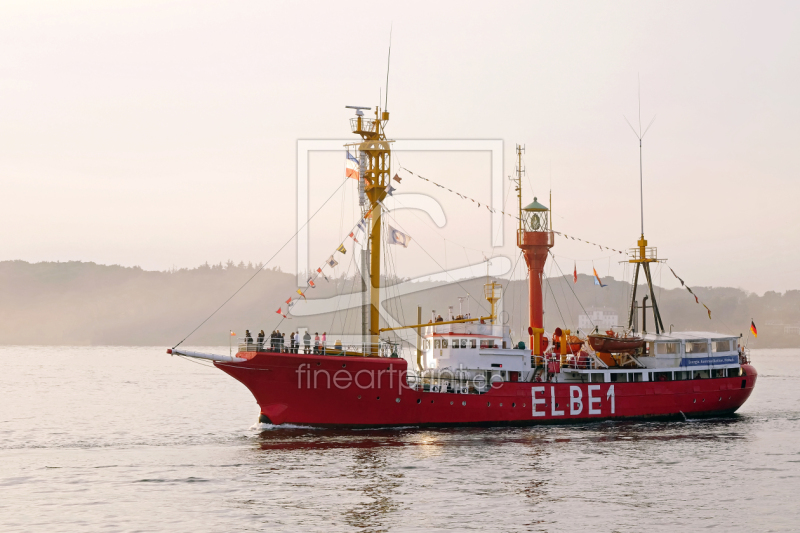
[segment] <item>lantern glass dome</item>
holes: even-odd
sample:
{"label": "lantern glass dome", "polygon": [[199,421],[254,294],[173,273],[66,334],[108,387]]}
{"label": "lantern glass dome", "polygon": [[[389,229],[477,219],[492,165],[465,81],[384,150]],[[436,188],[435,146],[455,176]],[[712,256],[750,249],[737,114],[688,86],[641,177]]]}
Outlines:
{"label": "lantern glass dome", "polygon": [[549,209],[543,205],[539,203],[537,198],[534,198],[534,201],[530,204],[522,208],[523,212],[523,222],[526,231],[540,232],[549,230],[548,218],[549,216]]}

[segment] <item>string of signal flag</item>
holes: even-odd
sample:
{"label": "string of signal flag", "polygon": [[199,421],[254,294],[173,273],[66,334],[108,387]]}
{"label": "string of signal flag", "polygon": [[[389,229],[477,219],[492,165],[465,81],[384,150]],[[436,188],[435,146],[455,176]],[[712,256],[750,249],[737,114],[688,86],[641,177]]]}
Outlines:
{"label": "string of signal flag", "polygon": [[[300,298],[306,300],[305,292],[309,289],[316,288],[316,280],[321,276],[325,281],[329,281],[323,269],[336,267],[338,263],[334,257],[336,253],[347,254],[345,244],[348,238],[358,245],[358,236],[367,237],[368,219],[371,215],[373,209],[369,209],[351,229],[347,237],[341,241],[334,252],[320,265],[313,271],[309,277],[305,288],[296,290],[298,297],[290,297],[285,301],[286,307],[286,312],[283,311],[284,306],[279,307],[276,313],[288,320],[287,314]],[[456,195],[462,199],[472,201],[479,209],[482,204],[478,201],[422,176],[402,166],[401,169],[418,178]],[[388,225],[389,244],[398,244],[407,248],[411,237]],[[601,250],[608,250],[627,255],[623,251],[565,234],[561,232],[553,231],[553,233],[565,238],[596,246]],[[673,275],[690,294],[694,297],[696,302],[706,309],[710,320],[711,318],[711,311],[706,304],[700,301],[698,297],[684,281],[668,266]],[[482,203],[491,214],[498,212],[515,220],[521,220],[518,216],[491,208],[488,204]],[[386,189],[387,195],[391,196],[396,189],[390,181]],[[357,178],[359,173],[350,171],[347,176]],[[393,180],[400,184],[402,179],[396,173]],[[594,271],[596,283],[603,286],[599,281],[596,271]],[[384,210],[389,211],[382,202],[378,202]],[[574,276],[577,278],[577,269]]]}
{"label": "string of signal flag", "polygon": [[[301,299],[306,300],[306,291],[317,287],[317,278],[322,277],[325,281],[329,281],[324,269],[328,268],[333,269],[340,263],[334,257],[338,253],[346,256],[347,250],[345,244],[350,239],[356,244],[360,244],[358,239],[367,237],[368,218],[372,215],[372,208],[365,213],[351,229],[349,233],[340,243],[335,250],[323,263],[313,270],[307,280],[305,288],[297,289],[296,293],[300,296],[290,296],[284,303],[286,307],[285,313],[283,303],[275,313],[280,315],[285,319],[290,319],[287,315],[292,307]],[[407,248],[411,240],[410,236],[388,225],[387,244],[396,244]],[[387,194],[391,195],[395,189],[390,185],[387,189]],[[377,201],[385,211],[389,211],[382,202]]]}
{"label": "string of signal flag", "polygon": [[[481,202],[462,194],[436,182],[420,175],[402,166],[400,168],[412,175],[456,195],[462,199],[471,201],[476,204],[479,209],[481,206]],[[626,252],[569,235],[561,232],[554,231],[552,232],[564,238],[589,244],[597,247],[601,250],[608,250],[616,252],[623,255],[627,255]],[[681,278],[677,276],[672,268],[668,266],[675,277],[688,292],[695,298],[696,302],[704,307],[707,311],[710,320],[711,318],[711,311],[706,304],[700,301],[698,297],[691,289]],[[506,212],[503,210],[497,210],[484,203],[484,205],[489,212],[494,213],[498,212],[515,220],[520,220],[520,217]],[[596,284],[603,286],[595,269],[594,274]],[[575,270],[575,278],[577,278],[577,270]],[[398,181],[400,180],[395,176]]]}
{"label": "string of signal flag", "polygon": [[[416,177],[448,191],[458,196],[463,200],[469,200],[476,204],[479,209],[483,205],[490,213],[500,213],[513,219],[519,221],[521,217],[501,210],[494,209],[484,202],[483,204],[477,200],[462,194],[436,182],[420,175],[406,168],[401,166],[401,169]],[[585,243],[593,246],[597,246],[601,251],[606,250],[616,252],[623,255],[627,255],[626,252],[610,247],[565,234],[557,231],[552,232],[564,238]],[[396,175],[394,179],[398,179]]]}

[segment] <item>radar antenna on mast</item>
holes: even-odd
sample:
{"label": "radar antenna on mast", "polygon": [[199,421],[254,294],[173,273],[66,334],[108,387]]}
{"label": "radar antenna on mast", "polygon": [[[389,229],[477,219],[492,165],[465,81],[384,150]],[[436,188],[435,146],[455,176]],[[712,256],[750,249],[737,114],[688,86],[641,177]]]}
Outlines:
{"label": "radar antenna on mast", "polygon": [[350,109],[355,109],[356,111],[356,116],[362,117],[364,115],[363,111],[372,109],[371,107],[357,106],[345,106],[345,108]]}

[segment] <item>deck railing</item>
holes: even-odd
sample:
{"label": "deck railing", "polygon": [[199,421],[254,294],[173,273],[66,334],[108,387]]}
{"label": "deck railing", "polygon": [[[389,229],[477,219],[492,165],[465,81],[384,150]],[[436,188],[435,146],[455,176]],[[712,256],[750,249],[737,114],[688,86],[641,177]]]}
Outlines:
{"label": "deck railing", "polygon": [[398,344],[382,342],[376,345],[372,343],[355,343],[351,342],[343,343],[339,340],[321,342],[316,342],[313,337],[308,344],[301,337],[299,342],[291,343],[289,339],[272,339],[268,338],[262,339],[239,338],[238,352],[260,352],[306,354],[329,355],[335,356],[372,354],[374,347],[380,357],[398,357]]}

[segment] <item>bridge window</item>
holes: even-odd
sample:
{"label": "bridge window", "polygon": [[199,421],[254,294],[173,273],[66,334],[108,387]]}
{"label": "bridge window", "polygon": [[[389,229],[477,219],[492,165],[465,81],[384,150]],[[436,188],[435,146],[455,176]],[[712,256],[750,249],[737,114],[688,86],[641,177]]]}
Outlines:
{"label": "bridge window", "polygon": [[430,341],[427,339],[425,339],[423,348],[424,350],[428,350],[430,347]]}
{"label": "bridge window", "polygon": [[601,383],[604,382],[604,374],[602,373],[591,373],[591,382],[597,383]]}
{"label": "bridge window", "polygon": [[494,348],[494,340],[492,339],[482,339],[480,342],[480,348],[484,349],[485,348]]}
{"label": "bridge window", "polygon": [[686,354],[695,353],[708,353],[708,342],[686,342]]}
{"label": "bridge window", "polygon": [[610,374],[611,382],[627,382],[627,374],[625,373],[619,373],[613,372]]}
{"label": "bridge window", "polygon": [[470,339],[469,342],[470,343],[469,347],[473,349],[477,347],[477,343],[476,339]]}
{"label": "bridge window", "polygon": [[642,375],[641,371],[636,373],[632,373],[629,375],[631,383],[632,382],[641,382],[642,380]]}
{"label": "bridge window", "polygon": [[656,354],[679,354],[679,347],[680,343],[674,342],[660,342],[656,344]]}
{"label": "bridge window", "polygon": [[653,375],[653,381],[659,382],[668,381],[672,381],[672,372],[654,372]]}
{"label": "bridge window", "polygon": [[448,347],[448,343],[447,339],[442,339],[442,348],[446,348]]}
{"label": "bridge window", "polygon": [[462,339],[461,338],[460,343],[461,348],[467,348],[467,339]]}
{"label": "bridge window", "polygon": [[731,351],[731,344],[730,340],[725,340],[721,341],[713,341],[713,352],[726,352]]}
{"label": "bridge window", "polygon": [[437,349],[441,348],[441,340],[439,339],[435,339],[434,342],[434,348]]}
{"label": "bridge window", "polygon": [[674,374],[674,379],[677,380],[686,380],[691,379],[691,372],[687,371],[676,371]]}

